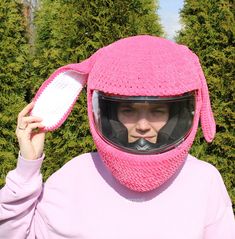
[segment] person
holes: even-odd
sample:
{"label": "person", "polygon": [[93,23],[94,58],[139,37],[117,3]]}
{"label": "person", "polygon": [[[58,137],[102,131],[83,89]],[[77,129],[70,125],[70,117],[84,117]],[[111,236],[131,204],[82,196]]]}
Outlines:
{"label": "person", "polygon": [[[148,35],[141,35],[122,39],[100,49],[89,58],[81,63],[68,65],[60,68],[43,83],[33,101],[19,113],[16,133],[19,143],[20,151],[16,168],[8,173],[5,186],[0,190],[0,239],[35,239],[90,238],[101,239],[141,239],[145,238],[178,239],[235,239],[235,225],[231,202],[221,176],[215,167],[190,155],[189,150],[193,142],[200,120],[205,139],[209,142],[213,140],[215,133],[215,124],[211,108],[207,85],[197,56],[186,47],[162,38]],[[97,152],[83,154],[74,158],[52,175],[43,184],[40,169],[45,156],[43,152],[45,132],[56,129],[65,121],[75,102],[81,89],[86,84],[87,86],[87,100],[90,129],[97,148]]]}

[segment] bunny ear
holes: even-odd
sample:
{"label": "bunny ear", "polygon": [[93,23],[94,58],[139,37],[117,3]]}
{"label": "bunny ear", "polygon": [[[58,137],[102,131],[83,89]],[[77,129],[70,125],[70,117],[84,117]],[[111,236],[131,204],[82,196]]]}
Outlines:
{"label": "bunny ear", "polygon": [[86,84],[88,76],[93,64],[92,63],[90,58],[78,64],[70,64],[62,67],[56,70],[41,86],[35,96],[33,100],[35,103],[33,110],[31,111],[31,115],[40,117],[43,119],[42,123],[44,126],[44,131],[52,131],[56,129],[61,126],[66,119],[70,113],[81,91]]}
{"label": "bunny ear", "polygon": [[200,65],[200,63],[198,63],[199,65],[199,76],[201,81],[202,101],[202,106],[200,114],[201,125],[202,127],[204,138],[205,138],[207,142],[212,142],[213,138],[214,139],[216,131],[216,126],[213,114],[211,107],[210,99],[209,97],[209,93],[206,81],[204,74]]}

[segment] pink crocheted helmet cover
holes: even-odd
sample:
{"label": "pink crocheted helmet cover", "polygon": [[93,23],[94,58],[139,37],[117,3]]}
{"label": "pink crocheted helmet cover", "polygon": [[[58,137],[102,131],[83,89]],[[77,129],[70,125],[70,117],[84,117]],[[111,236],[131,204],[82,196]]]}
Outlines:
{"label": "pink crocheted helmet cover", "polygon": [[[215,133],[215,123],[211,109],[209,96],[206,81],[197,56],[186,47],[159,37],[147,36],[143,35],[122,39],[106,47],[100,49],[89,58],[82,62],[61,67],[45,82],[39,90],[35,98],[36,103],[38,97],[43,97],[44,89],[60,74],[65,72],[74,71],[83,76],[83,86],[87,80],[88,113],[91,132],[99,153],[104,163],[112,173],[114,177],[127,187],[133,190],[142,192],[152,190],[160,186],[176,173],[183,163],[193,142],[198,126],[199,119],[200,119],[204,136],[209,143],[213,140]],[[135,96],[175,96],[194,91],[196,95],[196,106],[193,127],[188,137],[179,145],[170,151],[159,154],[151,155],[138,155],[124,152],[105,142],[95,127],[92,109],[92,95],[93,89],[114,95]],[[58,122],[48,128],[48,130],[53,130],[61,125],[67,117],[76,101],[77,95],[71,104],[66,107],[62,118],[57,120]],[[51,97],[53,100],[53,92]],[[66,80],[61,78],[61,81]]]}
{"label": "pink crocheted helmet cover", "polygon": [[[207,86],[199,61],[196,55],[189,50],[186,46],[180,45],[162,38],[150,36],[136,36],[120,40],[98,51],[96,59],[88,78],[88,112],[91,132],[99,153],[104,163],[112,173],[114,177],[118,179],[120,183],[135,191],[143,192],[153,190],[161,185],[174,175],[183,163],[193,142],[198,126],[199,119],[201,115],[203,129],[206,140],[210,142],[213,138],[215,133],[215,124],[211,110]],[[93,90],[98,90],[103,92],[117,95],[136,96],[174,96],[193,91],[196,91],[196,107],[193,128],[186,140],[175,148],[167,152],[156,155],[138,155],[124,152],[106,143],[98,133],[95,127],[92,110],[92,94]]]}

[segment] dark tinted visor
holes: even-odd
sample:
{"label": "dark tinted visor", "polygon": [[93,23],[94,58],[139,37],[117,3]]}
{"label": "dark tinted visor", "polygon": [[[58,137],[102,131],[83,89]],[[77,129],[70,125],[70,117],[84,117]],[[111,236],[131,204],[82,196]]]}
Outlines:
{"label": "dark tinted visor", "polygon": [[99,134],[106,142],[123,151],[139,154],[155,154],[164,152],[174,148],[182,142],[183,142],[190,132],[192,127],[195,107],[194,93],[188,93],[180,96],[168,97],[163,97],[133,96],[129,97],[121,96],[111,96],[97,91],[93,92],[92,102],[95,125]]}

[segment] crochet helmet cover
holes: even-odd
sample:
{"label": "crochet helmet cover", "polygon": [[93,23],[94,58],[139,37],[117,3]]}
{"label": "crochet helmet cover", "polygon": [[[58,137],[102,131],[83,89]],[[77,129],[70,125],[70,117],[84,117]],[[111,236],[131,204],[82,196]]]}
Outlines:
{"label": "crochet helmet cover", "polygon": [[[150,36],[136,36],[120,40],[98,51],[95,62],[89,75],[87,92],[88,100],[88,113],[91,132],[98,151],[104,163],[119,182],[132,190],[141,192],[153,190],[161,185],[174,175],[183,163],[193,142],[196,133],[201,112],[206,110],[211,116],[207,122],[203,122],[206,140],[209,141],[213,140],[215,130],[211,128],[208,124],[215,125],[210,106],[207,86],[197,56],[186,47],[162,38]],[[122,151],[116,148],[104,141],[97,131],[94,122],[92,110],[92,93],[94,89],[109,94],[127,96],[175,96],[194,91],[196,95],[196,106],[193,127],[188,137],[182,143],[172,150],[160,154],[148,155],[138,155]],[[206,100],[206,104],[202,106],[202,100]],[[202,99],[202,93],[207,99]]]}

